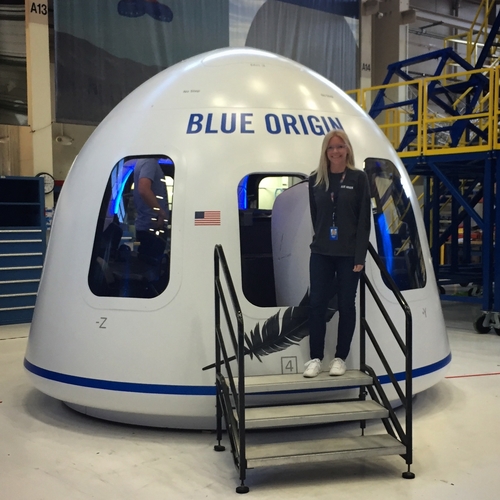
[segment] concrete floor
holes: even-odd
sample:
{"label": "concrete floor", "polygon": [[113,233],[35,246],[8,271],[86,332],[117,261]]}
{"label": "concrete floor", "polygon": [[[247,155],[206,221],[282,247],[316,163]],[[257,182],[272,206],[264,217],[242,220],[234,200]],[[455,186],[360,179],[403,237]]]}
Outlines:
{"label": "concrete floor", "polygon": [[[30,325],[0,326],[0,500],[112,500],[219,499],[234,498],[238,477],[229,451],[218,453],[213,452],[214,435],[208,432],[163,430],[122,425],[98,420],[80,414],[33,388],[24,373],[22,364]],[[500,494],[500,424],[500,337],[493,333],[478,335],[472,331],[472,321],[479,314],[479,307],[453,302],[442,302],[452,347],[453,361],[446,379],[416,397],[414,404],[414,480],[405,480],[400,477],[406,466],[400,457],[393,457],[301,466],[248,470],[249,498],[264,499],[381,499],[498,499]],[[339,430],[338,424],[309,430],[312,434],[328,434]],[[353,424],[340,424],[342,430]]]}

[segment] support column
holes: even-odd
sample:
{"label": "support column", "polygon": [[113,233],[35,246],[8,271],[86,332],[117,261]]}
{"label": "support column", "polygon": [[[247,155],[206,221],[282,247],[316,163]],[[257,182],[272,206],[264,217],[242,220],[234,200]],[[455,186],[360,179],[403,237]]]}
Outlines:
{"label": "support column", "polygon": [[7,176],[17,176],[21,175],[20,164],[20,134],[19,130],[24,127],[9,125],[0,125],[0,175]]}
{"label": "support column", "polygon": [[[362,8],[361,10],[359,31],[360,41],[360,57],[359,86],[360,89],[368,88],[373,85],[372,80],[372,16],[368,8]],[[371,108],[371,102],[367,102],[365,110]]]}
{"label": "support column", "polygon": [[[33,171],[30,175],[35,175],[40,172],[46,172],[53,175],[52,126],[52,100],[50,70],[49,37],[49,23],[48,0],[40,0],[34,1],[26,0],[25,4],[26,10],[26,44],[28,87],[28,121],[31,137],[33,153]],[[53,194],[46,195],[45,205],[48,209],[53,207]]]}
{"label": "support column", "polygon": [[409,0],[378,0],[379,4],[377,13],[373,14],[372,35],[372,63],[373,85],[381,85],[387,73],[387,66],[392,63],[407,59],[408,31],[408,24],[414,20],[415,14],[409,7]]}

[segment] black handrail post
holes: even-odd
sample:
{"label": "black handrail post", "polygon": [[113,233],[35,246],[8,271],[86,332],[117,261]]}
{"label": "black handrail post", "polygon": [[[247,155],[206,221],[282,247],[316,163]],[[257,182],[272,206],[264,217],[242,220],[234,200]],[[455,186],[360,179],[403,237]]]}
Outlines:
{"label": "black handrail post", "polygon": [[364,269],[361,274],[360,285],[360,369],[364,370],[366,363],[366,332],[365,328],[366,306],[366,289],[365,274]]}
{"label": "black handrail post", "polygon": [[407,402],[406,415],[406,435],[407,439],[406,448],[406,462],[408,467],[407,471],[403,473],[403,478],[411,479],[416,476],[409,470],[413,460],[413,428],[412,424],[413,418],[413,386],[412,382],[413,364],[413,352],[412,329],[412,320],[411,313],[406,312],[406,327],[405,338],[407,351],[406,354],[406,397]]}
{"label": "black handrail post", "polygon": [[[365,329],[366,307],[366,294],[365,273],[363,269],[360,278],[360,283],[359,287],[360,291],[360,370],[366,373],[366,333]],[[362,385],[359,389],[359,399],[365,402],[367,393],[366,387]],[[363,436],[366,426],[366,420],[361,420],[360,425],[361,431]]]}
{"label": "black handrail post", "polygon": [[225,448],[221,446],[222,434],[222,409],[220,399],[220,390],[218,380],[221,373],[221,358],[220,345],[217,333],[220,329],[220,299],[217,284],[219,281],[220,274],[219,265],[219,260],[216,249],[214,252],[214,293],[215,305],[214,309],[215,313],[215,377],[216,399],[216,433],[217,445],[213,448],[217,451],[221,451]]}
{"label": "black handrail post", "polygon": [[246,442],[245,409],[245,359],[244,330],[243,319],[240,311],[237,311],[238,331],[238,382],[239,404],[239,435],[240,477],[241,483],[243,486],[246,476],[246,470],[247,466],[246,459]]}

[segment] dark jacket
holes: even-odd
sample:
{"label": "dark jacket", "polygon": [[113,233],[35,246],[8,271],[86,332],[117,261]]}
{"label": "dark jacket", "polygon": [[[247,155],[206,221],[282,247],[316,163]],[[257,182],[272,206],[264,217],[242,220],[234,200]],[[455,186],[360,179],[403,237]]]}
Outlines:
{"label": "dark jacket", "polygon": [[372,215],[371,214],[369,186],[367,176],[363,170],[346,169],[346,175],[337,190],[336,217],[335,224],[338,229],[338,240],[330,240],[330,228],[332,224],[332,215],[334,207],[331,193],[335,183],[330,181],[329,191],[325,191],[325,185],[314,186],[316,179],[316,174],[309,176],[309,196],[311,213],[314,232],[313,240],[310,246],[312,252],[332,256],[354,256],[354,265],[364,264],[368,245]]}

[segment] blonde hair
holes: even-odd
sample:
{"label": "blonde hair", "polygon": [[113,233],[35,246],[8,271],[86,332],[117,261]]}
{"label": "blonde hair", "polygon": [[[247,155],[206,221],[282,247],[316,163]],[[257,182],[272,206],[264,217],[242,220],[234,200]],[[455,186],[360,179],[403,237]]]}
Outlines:
{"label": "blonde hair", "polygon": [[324,136],[321,148],[321,152],[319,162],[317,169],[313,171],[311,175],[316,174],[316,179],[315,186],[325,184],[325,190],[328,190],[329,186],[329,179],[328,175],[329,167],[329,162],[327,156],[327,148],[330,141],[333,137],[338,137],[343,140],[347,147],[347,157],[346,155],[347,168],[355,169],[355,161],[352,146],[346,133],[342,130],[334,129]]}

